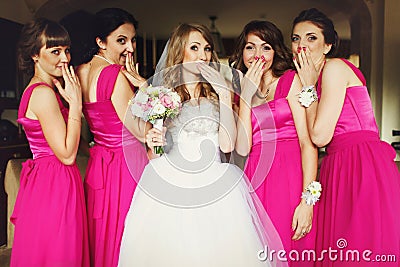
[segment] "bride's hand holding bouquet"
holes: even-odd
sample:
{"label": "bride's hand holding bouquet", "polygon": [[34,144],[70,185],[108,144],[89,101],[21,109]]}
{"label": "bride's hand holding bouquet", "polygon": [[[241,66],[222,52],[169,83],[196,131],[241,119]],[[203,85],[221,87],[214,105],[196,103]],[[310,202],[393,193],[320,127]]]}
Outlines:
{"label": "bride's hand holding bouquet", "polygon": [[172,89],[161,86],[152,87],[151,85],[146,88],[140,88],[134,98],[130,102],[130,109],[133,115],[153,124],[153,128],[146,136],[146,140],[150,147],[154,145],[154,150],[155,154],[160,154],[164,153],[162,145],[164,145],[165,141],[163,129],[163,123],[166,118],[173,118],[177,116],[181,110],[182,105],[180,96],[174,91]]}

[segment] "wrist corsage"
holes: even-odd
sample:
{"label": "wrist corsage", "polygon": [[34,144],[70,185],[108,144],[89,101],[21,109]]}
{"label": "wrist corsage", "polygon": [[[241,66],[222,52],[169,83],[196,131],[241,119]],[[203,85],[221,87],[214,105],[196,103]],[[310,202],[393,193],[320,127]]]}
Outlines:
{"label": "wrist corsage", "polygon": [[306,188],[304,193],[303,191],[302,194],[301,198],[304,199],[305,199],[307,205],[315,205],[321,195],[322,188],[320,183],[316,181],[312,181]]}
{"label": "wrist corsage", "polygon": [[299,94],[299,100],[300,104],[304,106],[304,107],[308,107],[314,102],[318,100],[317,92],[316,91],[314,85],[310,85],[312,86],[304,86]]}

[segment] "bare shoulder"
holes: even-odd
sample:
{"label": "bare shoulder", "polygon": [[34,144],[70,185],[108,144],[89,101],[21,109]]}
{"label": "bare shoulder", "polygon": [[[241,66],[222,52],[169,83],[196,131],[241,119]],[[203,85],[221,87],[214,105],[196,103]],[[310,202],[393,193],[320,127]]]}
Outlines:
{"label": "bare shoulder", "polygon": [[324,67],[324,71],[346,71],[347,68],[348,70],[348,65],[342,60],[338,58],[334,58],[327,60]]}
{"label": "bare shoulder", "polygon": [[33,111],[36,114],[49,112],[59,108],[59,106],[55,91],[51,88],[45,85],[40,85],[33,90],[31,97],[29,101],[28,109]]}
{"label": "bare shoulder", "polygon": [[82,77],[87,77],[88,74],[90,70],[90,63],[84,63],[86,64],[82,64],[78,66],[77,66],[75,70],[78,76],[84,78]]}
{"label": "bare shoulder", "polygon": [[339,79],[345,82],[347,86],[351,86],[362,85],[362,83],[359,79],[354,72],[354,70],[346,63],[342,60],[338,58],[333,58],[326,62],[326,66],[324,68],[324,76],[326,76],[332,80]]}
{"label": "bare shoulder", "polygon": [[33,109],[37,109],[47,105],[57,105],[58,107],[58,103],[55,91],[51,88],[47,86],[43,85],[40,85],[33,90],[30,100],[30,104]]}
{"label": "bare shoulder", "polygon": [[342,60],[338,58],[334,58],[326,61],[325,65],[323,69],[323,79],[334,80],[340,79],[341,80],[348,80],[350,76],[351,72],[349,71],[351,70],[349,66]]}

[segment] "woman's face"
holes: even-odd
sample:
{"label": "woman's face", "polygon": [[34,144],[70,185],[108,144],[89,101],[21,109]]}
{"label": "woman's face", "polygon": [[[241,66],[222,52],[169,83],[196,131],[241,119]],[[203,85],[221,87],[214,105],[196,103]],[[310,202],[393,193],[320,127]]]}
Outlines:
{"label": "woman's face", "polygon": [[38,68],[48,74],[54,77],[62,77],[62,66],[69,63],[71,59],[70,50],[70,46],[58,46],[50,48],[47,48],[43,45],[39,52],[39,54],[32,57],[35,63],[36,68]]}
{"label": "woman's face", "polygon": [[[184,54],[183,63],[197,62],[201,62],[210,63],[212,56],[212,51],[211,46],[205,39],[199,31],[193,31],[189,33],[188,39],[186,45],[184,49]],[[195,72],[199,72],[197,69],[196,64],[185,64],[185,68]]]}
{"label": "woman's face", "polygon": [[107,58],[107,59],[116,64],[125,65],[126,59],[128,53],[133,53],[136,49],[136,30],[133,24],[129,23],[125,23],[120,26],[115,30],[108,35],[105,43],[101,42],[99,43],[100,49]]}
{"label": "woman's face", "polygon": [[274,56],[275,52],[270,44],[267,43],[256,35],[250,32],[247,36],[246,43],[243,50],[243,60],[245,67],[249,68],[251,63],[257,58],[264,60],[264,72],[270,69],[273,63]]}
{"label": "woman's face", "polygon": [[297,57],[297,55],[300,51],[305,49],[309,51],[314,64],[317,64],[321,62],[325,59],[325,55],[330,51],[332,44],[325,44],[325,39],[321,29],[311,22],[307,21],[298,23],[294,26],[292,36],[291,38],[292,42],[292,50],[293,54]]}

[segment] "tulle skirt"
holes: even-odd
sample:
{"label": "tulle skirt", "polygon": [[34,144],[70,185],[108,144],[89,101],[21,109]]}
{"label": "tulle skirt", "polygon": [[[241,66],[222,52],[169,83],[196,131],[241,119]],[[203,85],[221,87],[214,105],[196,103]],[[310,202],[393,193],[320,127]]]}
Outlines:
{"label": "tulle skirt", "polygon": [[203,169],[198,166],[191,172],[187,166],[177,166],[165,156],[153,160],[147,165],[134,195],[125,223],[125,228],[120,252],[119,266],[213,266],[217,267],[230,266],[286,266],[286,262],[281,262],[276,259],[265,259],[263,252],[267,253],[273,249],[277,251],[283,249],[279,236],[265,212],[255,193],[251,191],[247,179],[239,168],[233,165],[215,161]]}
{"label": "tulle skirt", "polygon": [[15,233],[11,259],[11,267],[52,267],[89,266],[88,236],[84,194],[81,176],[76,165],[67,166],[62,164],[54,155],[24,162],[20,180],[20,187],[11,220],[15,226]]}
{"label": "tulle skirt", "polygon": [[400,258],[400,177],[399,172],[394,162],[395,150],[388,144],[379,140],[377,133],[369,131],[359,131],[335,136],[327,149],[328,154],[324,159],[321,167],[320,178],[323,189],[317,221],[317,252],[320,257],[323,250],[337,250],[330,258],[328,254],[318,260],[316,266],[399,266]]}

